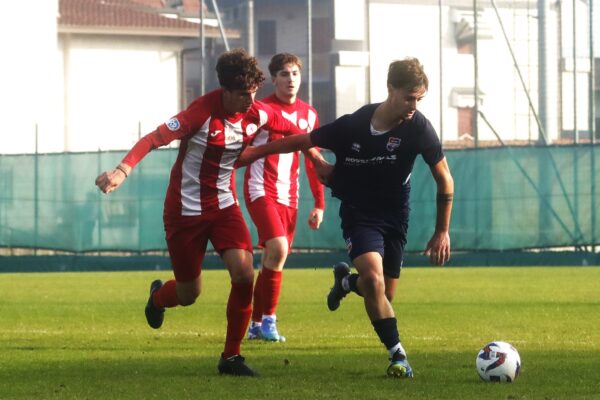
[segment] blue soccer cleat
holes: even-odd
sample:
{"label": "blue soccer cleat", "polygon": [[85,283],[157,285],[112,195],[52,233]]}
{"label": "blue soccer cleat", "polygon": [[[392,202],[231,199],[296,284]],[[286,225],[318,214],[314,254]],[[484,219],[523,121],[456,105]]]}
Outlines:
{"label": "blue soccer cleat", "polygon": [[413,378],[413,371],[405,355],[397,351],[391,359],[391,362],[387,369],[387,376],[395,378]]}
{"label": "blue soccer cleat", "polygon": [[262,339],[261,326],[261,324],[256,322],[252,321],[249,328],[248,333],[248,337],[247,335],[248,340],[255,340]]}
{"label": "blue soccer cleat", "polygon": [[151,283],[149,299],[145,308],[145,315],[149,326],[155,329],[161,328],[164,320],[164,313],[165,309],[160,307],[155,306],[153,300],[153,294],[163,286],[162,280],[156,280]]}
{"label": "blue soccer cleat", "polygon": [[329,293],[327,297],[327,304],[330,311],[335,311],[340,305],[341,300],[350,292],[343,289],[342,282],[343,278],[350,275],[351,271],[350,267],[344,262],[340,262],[335,264],[333,268],[334,280],[334,284]]}
{"label": "blue soccer cleat", "polygon": [[266,341],[281,342],[285,342],[285,337],[279,334],[277,329],[276,322],[276,317],[264,317],[260,328],[262,339]]}

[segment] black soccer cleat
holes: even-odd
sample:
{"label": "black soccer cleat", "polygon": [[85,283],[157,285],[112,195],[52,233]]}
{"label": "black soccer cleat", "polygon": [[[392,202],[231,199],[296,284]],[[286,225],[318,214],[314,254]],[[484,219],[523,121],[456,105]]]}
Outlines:
{"label": "black soccer cleat", "polygon": [[228,358],[224,358],[222,353],[218,365],[218,370],[220,374],[223,374],[235,376],[248,376],[253,377],[258,375],[257,373],[245,364],[245,358],[240,355],[236,355]]}
{"label": "black soccer cleat", "polygon": [[342,279],[345,277],[350,275],[351,270],[347,263],[343,262],[339,262],[333,266],[334,283],[327,297],[327,304],[330,311],[335,311],[340,305],[341,300],[350,292],[344,289],[342,285]]}
{"label": "black soccer cleat", "polygon": [[153,294],[163,286],[162,280],[156,280],[151,283],[149,299],[145,308],[145,315],[149,326],[155,329],[161,328],[164,320],[164,308],[160,308],[154,305],[153,300]]}

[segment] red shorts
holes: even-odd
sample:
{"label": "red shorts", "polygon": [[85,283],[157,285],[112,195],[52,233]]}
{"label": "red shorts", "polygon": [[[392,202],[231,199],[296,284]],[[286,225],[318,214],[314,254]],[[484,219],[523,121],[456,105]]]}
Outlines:
{"label": "red shorts", "polygon": [[267,241],[276,237],[286,237],[288,242],[288,250],[291,249],[295,231],[297,216],[297,209],[279,203],[264,196],[262,196],[250,203],[247,203],[247,208],[254,223],[257,228],[259,239],[258,247],[264,248]]}
{"label": "red shorts", "polygon": [[202,262],[206,251],[208,239],[220,256],[226,249],[243,249],[252,253],[253,248],[250,234],[238,205],[233,205],[224,209],[196,216],[164,216],[164,222],[167,244],[175,277],[178,282],[188,282],[197,278],[201,272]]}

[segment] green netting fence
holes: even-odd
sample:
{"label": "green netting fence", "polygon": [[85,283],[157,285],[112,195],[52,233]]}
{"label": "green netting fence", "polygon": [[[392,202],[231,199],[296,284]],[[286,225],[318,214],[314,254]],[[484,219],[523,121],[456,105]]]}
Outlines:
{"label": "green netting fence", "polygon": [[[125,154],[121,151],[82,153],[7,155],[0,156],[0,248],[50,249],[78,253],[114,251],[143,252],[166,250],[162,220],[163,201],[171,167],[176,157],[177,149],[158,149],[144,159],[118,191],[108,195],[101,194],[93,182],[99,172],[114,167]],[[453,251],[498,251],[563,247],[592,248],[598,244],[599,214],[596,210],[600,196],[598,186],[600,146],[574,145],[565,147],[505,147],[446,151],[455,182],[456,189],[451,232]],[[313,201],[306,179],[302,176],[298,227],[294,245],[296,249],[329,250],[342,250],[344,246],[339,227],[338,208],[339,202],[327,193],[327,208],[323,225],[319,231],[311,231],[306,223]],[[423,249],[434,228],[435,210],[435,185],[425,164],[419,158],[412,177],[411,218],[407,251],[419,251]],[[243,171],[238,171],[237,178],[240,194]],[[248,217],[254,241],[257,236]]]}

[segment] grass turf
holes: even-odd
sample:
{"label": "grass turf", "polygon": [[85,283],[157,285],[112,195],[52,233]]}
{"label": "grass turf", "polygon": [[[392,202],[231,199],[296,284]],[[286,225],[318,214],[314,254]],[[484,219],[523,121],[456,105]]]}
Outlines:
{"label": "grass turf", "polygon": [[[375,335],[359,297],[350,294],[335,313],[327,310],[324,299],[332,280],[330,269],[285,270],[278,315],[280,332],[288,338],[286,343],[244,342],[242,351],[250,365],[262,374],[258,379],[218,376],[216,366],[223,345],[225,328],[225,307],[229,286],[225,271],[205,271],[203,293],[194,306],[167,310],[164,326],[156,331],[147,327],[143,313],[150,281],[157,277],[168,279],[170,274],[162,272],[0,274],[0,399],[349,399],[384,399],[388,398],[429,399],[600,399],[600,268],[404,268],[394,304],[404,345],[416,375],[412,381],[386,378],[387,354]],[[522,375],[512,384],[490,384],[481,382],[475,369],[475,357],[480,347],[492,340],[509,341],[519,349],[523,363]]]}

